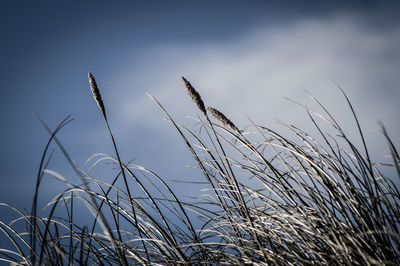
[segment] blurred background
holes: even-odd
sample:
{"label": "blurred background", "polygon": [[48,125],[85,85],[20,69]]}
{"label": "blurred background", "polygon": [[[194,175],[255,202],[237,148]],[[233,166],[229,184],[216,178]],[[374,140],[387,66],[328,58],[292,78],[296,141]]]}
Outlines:
{"label": "blurred background", "polygon": [[[185,76],[199,92],[206,104],[215,107],[224,113],[241,128],[250,124],[248,117],[260,124],[277,129],[277,119],[312,132],[304,109],[283,97],[318,108],[307,94],[306,90],[319,99],[343,125],[344,130],[359,143],[353,118],[335,82],[346,91],[358,115],[375,161],[385,161],[388,153],[386,142],[379,132],[378,120],[383,122],[396,145],[400,144],[399,108],[400,90],[400,5],[390,1],[228,1],[0,1],[0,119],[1,123],[0,138],[0,202],[6,202],[20,209],[30,209],[40,159],[49,136],[29,110],[29,105],[53,129],[69,114],[75,119],[57,135],[81,169],[87,170],[86,160],[95,153],[107,153],[113,155],[112,145],[103,120],[90,92],[87,75],[89,71],[95,76],[103,97],[108,117],[124,162],[129,160],[153,170],[167,180],[190,180],[199,175],[198,170],[186,167],[194,162],[183,142],[156,105],[146,95],[146,91],[155,96],[177,121],[189,126],[196,124],[186,116],[195,116],[198,112],[185,91],[180,76]],[[73,182],[78,182],[56,145],[51,147],[55,152],[49,167]],[[43,180],[39,199],[41,206],[56,192],[65,186],[47,174]],[[179,195],[193,195],[195,187],[172,182]],[[8,220],[9,211],[1,207],[0,218]],[[104,178],[110,180],[110,176],[104,172]]]}

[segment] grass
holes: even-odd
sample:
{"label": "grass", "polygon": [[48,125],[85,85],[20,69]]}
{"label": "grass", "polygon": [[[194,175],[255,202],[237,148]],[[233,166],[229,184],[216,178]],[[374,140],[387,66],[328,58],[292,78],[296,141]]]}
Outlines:
{"label": "grass", "polygon": [[[24,213],[3,202],[2,207],[9,208],[20,217],[10,223],[0,220],[0,229],[14,247],[13,249],[0,249],[0,260],[14,264],[39,265],[121,265],[142,264],[149,265],[208,264],[247,265],[253,264],[278,265],[400,265],[400,201],[399,184],[400,178],[399,155],[385,128],[381,125],[383,141],[388,147],[393,163],[383,164],[373,162],[353,107],[343,90],[344,99],[350,108],[362,144],[359,148],[350,140],[334,117],[315,99],[323,112],[323,116],[305,108],[309,118],[315,127],[315,135],[292,126],[283,124],[294,136],[289,138],[269,128],[252,122],[245,130],[241,130],[221,112],[212,107],[206,107],[199,94],[187,80],[183,79],[187,92],[201,113],[197,120],[200,131],[192,130],[176,122],[155,97],[149,95],[167,117],[190,151],[208,189],[209,194],[195,201],[182,200],[160,176],[148,169],[121,159],[106,113],[102,99],[94,77],[89,73],[90,84],[94,98],[103,116],[115,151],[114,155],[95,155],[90,159],[94,167],[105,160],[118,168],[111,182],[98,179],[78,168],[57,137],[57,133],[72,120],[68,117],[53,131],[36,115],[50,136],[40,163],[31,211]],[[38,192],[44,174],[52,175],[66,185],[66,189],[49,202],[47,215],[38,215]],[[49,147],[52,142],[58,146],[81,181],[75,184],[47,168],[50,158]],[[91,222],[82,225],[76,213],[83,206]],[[317,121],[318,116],[335,131],[335,137],[325,132]],[[26,224],[26,230],[18,231],[16,226],[21,223]]]}

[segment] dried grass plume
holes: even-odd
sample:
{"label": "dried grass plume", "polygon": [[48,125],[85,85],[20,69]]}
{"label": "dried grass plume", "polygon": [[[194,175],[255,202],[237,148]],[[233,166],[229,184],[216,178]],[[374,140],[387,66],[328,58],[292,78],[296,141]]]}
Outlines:
{"label": "dried grass plume", "polygon": [[206,109],[204,103],[201,98],[200,94],[196,91],[190,83],[191,82],[187,81],[183,76],[182,79],[184,81],[185,87],[189,95],[200,111],[206,116]]}
{"label": "dried grass plume", "polygon": [[90,71],[88,74],[88,75],[90,86],[92,93],[97,104],[105,119],[106,119],[106,114],[103,102],[101,96],[101,95],[94,77]]}
{"label": "dried grass plume", "polygon": [[211,107],[208,107],[207,109],[212,116],[224,126],[228,127],[235,131],[240,132],[238,128],[222,113],[216,109]]}

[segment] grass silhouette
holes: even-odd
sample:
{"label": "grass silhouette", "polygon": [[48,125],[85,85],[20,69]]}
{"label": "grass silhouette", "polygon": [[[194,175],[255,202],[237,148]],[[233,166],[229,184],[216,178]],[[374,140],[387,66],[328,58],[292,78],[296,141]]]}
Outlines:
{"label": "grass silhouette", "polygon": [[[192,130],[176,122],[156,98],[148,95],[165,114],[192,154],[197,166],[209,188],[209,195],[195,202],[183,201],[160,176],[148,169],[121,159],[95,78],[89,73],[90,86],[95,100],[102,114],[114,147],[115,155],[96,154],[90,159],[94,166],[106,160],[118,169],[111,182],[95,178],[90,173],[79,169],[57,138],[57,133],[72,120],[68,117],[53,131],[36,115],[50,137],[42,156],[31,211],[25,213],[5,203],[0,204],[18,214],[19,218],[9,224],[0,219],[0,229],[14,247],[13,249],[0,249],[0,260],[15,264],[38,265],[105,265],[158,264],[162,265],[215,264],[244,265],[248,264],[283,265],[291,264],[302,265],[400,265],[400,196],[398,184],[400,176],[399,153],[382,124],[383,141],[388,145],[393,164],[380,164],[372,161],[362,130],[350,100],[339,86],[352,113],[362,144],[360,149],[351,141],[334,117],[315,99],[323,111],[323,115],[306,108],[308,116],[315,127],[315,135],[293,126],[283,124],[295,136],[290,139],[271,129],[253,122],[244,130],[239,129],[229,118],[215,108],[207,106],[189,81],[183,78],[185,88],[202,115],[196,118],[201,131]],[[47,215],[38,215],[38,192],[44,174],[49,174],[66,184],[66,189],[49,202]],[[46,167],[51,158],[48,147],[53,142],[59,147],[80,180],[78,184],[72,183]],[[76,207],[80,205],[85,206],[92,223],[81,225],[76,216]],[[336,132],[336,136],[325,134],[315,117],[323,118]],[[14,228],[17,223],[25,223],[27,229],[21,232]],[[385,168],[393,169],[394,176],[387,176]]]}

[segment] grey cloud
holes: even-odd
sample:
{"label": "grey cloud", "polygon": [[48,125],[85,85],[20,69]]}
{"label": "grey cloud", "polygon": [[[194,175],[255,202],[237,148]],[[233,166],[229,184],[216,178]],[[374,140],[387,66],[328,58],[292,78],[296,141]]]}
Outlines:
{"label": "grey cloud", "polygon": [[[310,126],[305,121],[305,112],[297,106],[284,100],[284,96],[309,105],[311,100],[303,90],[308,90],[326,105],[351,134],[355,133],[353,120],[342,96],[331,78],[340,84],[348,94],[357,112],[369,139],[373,146],[381,136],[377,133],[378,127],[377,121],[382,120],[393,134],[400,131],[396,122],[399,109],[397,102],[400,95],[398,71],[400,67],[400,54],[397,47],[400,47],[400,26],[380,28],[369,27],[362,17],[339,15],[325,20],[305,20],[299,23],[277,29],[256,29],[232,42],[218,43],[182,45],[158,47],[157,55],[165,62],[152,74],[154,82],[150,92],[156,96],[172,114],[181,119],[187,115],[192,115],[196,111],[185,91],[179,77],[184,74],[201,94],[206,104],[216,107],[227,114],[240,127],[248,124],[247,116],[262,124],[271,125],[275,118],[304,127]],[[131,99],[127,91],[121,101],[126,103],[119,108],[122,119],[132,120],[155,128],[159,128],[161,112],[155,111],[156,107],[144,96]],[[129,70],[122,74],[128,78],[134,75]],[[125,80],[120,82],[129,82],[129,78]]]}

